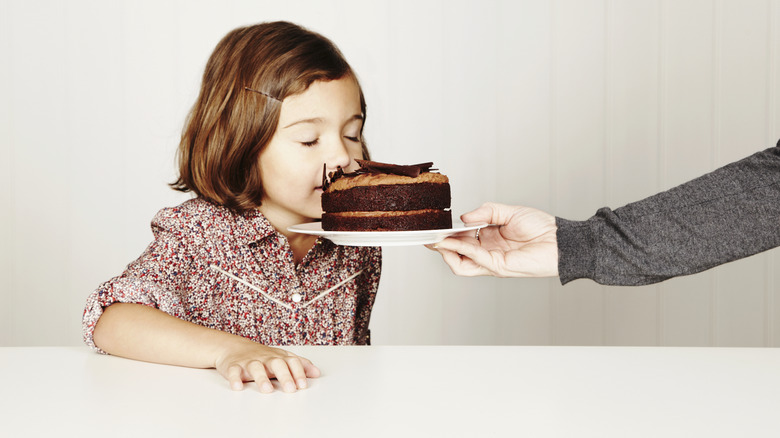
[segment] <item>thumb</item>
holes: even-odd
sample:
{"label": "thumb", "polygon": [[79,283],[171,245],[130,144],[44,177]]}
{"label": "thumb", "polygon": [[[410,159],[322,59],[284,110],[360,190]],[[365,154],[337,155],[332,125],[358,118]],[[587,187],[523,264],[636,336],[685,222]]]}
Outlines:
{"label": "thumb", "polygon": [[461,216],[461,220],[465,223],[484,223],[496,225],[506,225],[517,211],[523,209],[523,207],[490,202],[486,202],[476,210],[467,213]]}
{"label": "thumb", "polygon": [[461,215],[461,221],[466,224],[475,223],[491,223],[491,219],[493,216],[493,204],[489,203],[486,203],[474,210]]}

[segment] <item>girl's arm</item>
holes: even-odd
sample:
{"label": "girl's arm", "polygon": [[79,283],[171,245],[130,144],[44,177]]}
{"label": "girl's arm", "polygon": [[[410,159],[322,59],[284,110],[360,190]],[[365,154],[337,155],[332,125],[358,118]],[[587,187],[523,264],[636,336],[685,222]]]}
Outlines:
{"label": "girl's arm", "polygon": [[199,368],[214,368],[229,381],[233,390],[241,390],[244,381],[255,381],[261,392],[268,393],[274,390],[269,378],[276,378],[286,393],[307,387],[307,377],[314,378],[320,375],[320,370],[308,360],[283,350],[262,345],[242,337],[182,320],[155,308],[140,304],[126,303],[114,303],[105,309],[94,329],[94,341],[99,348],[110,354],[143,361]]}

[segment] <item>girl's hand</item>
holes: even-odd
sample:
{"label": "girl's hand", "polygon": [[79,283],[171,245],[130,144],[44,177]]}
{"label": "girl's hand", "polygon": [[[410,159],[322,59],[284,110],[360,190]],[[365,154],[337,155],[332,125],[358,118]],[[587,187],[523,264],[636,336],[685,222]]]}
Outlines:
{"label": "girl's hand", "polygon": [[427,246],[441,253],[444,260],[456,275],[469,276],[490,275],[500,277],[545,277],[558,275],[558,266],[557,229],[555,217],[547,213],[532,208],[491,203],[486,203],[476,210],[460,216],[464,223],[487,223],[494,226],[481,229],[477,240],[475,232],[464,233],[446,239],[436,244]]}
{"label": "girl's hand", "polygon": [[303,389],[307,387],[307,378],[315,378],[320,376],[320,370],[315,366],[309,360],[284,350],[258,344],[247,339],[242,338],[226,349],[216,360],[215,367],[220,374],[229,381],[232,390],[242,390],[244,381],[254,381],[262,393],[273,393],[274,387],[269,379],[276,378],[284,392],[294,392],[298,389]]}

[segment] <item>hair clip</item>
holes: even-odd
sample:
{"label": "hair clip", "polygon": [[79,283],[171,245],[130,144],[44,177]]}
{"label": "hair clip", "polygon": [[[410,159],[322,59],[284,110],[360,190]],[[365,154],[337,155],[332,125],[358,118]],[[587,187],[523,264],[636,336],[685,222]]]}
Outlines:
{"label": "hair clip", "polygon": [[257,90],[250,88],[245,86],[244,89],[246,90],[255,92],[260,94],[266,97],[274,100],[281,103],[283,101],[267,93]]}

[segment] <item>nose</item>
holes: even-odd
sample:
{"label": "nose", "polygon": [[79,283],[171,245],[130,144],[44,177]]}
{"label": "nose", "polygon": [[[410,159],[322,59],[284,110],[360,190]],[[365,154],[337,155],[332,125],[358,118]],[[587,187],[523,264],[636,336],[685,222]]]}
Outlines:
{"label": "nose", "polygon": [[345,139],[341,138],[338,140],[333,140],[326,150],[325,163],[329,169],[334,170],[339,167],[346,169],[349,167],[352,162],[352,158],[350,155]]}

